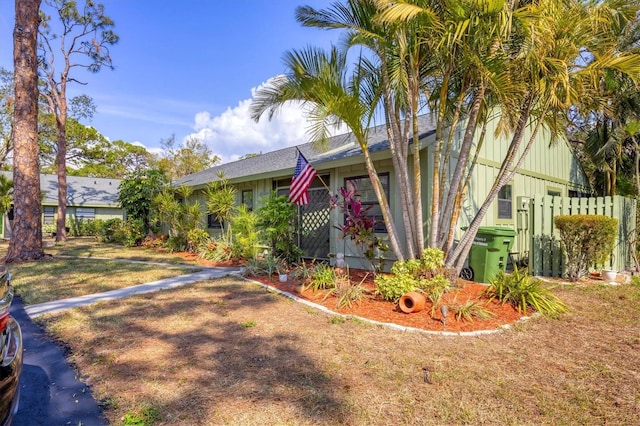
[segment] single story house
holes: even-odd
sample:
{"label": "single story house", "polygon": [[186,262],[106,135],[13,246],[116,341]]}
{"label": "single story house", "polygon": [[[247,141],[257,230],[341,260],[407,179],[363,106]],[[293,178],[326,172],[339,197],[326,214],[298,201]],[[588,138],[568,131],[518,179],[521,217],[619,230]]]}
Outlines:
{"label": "single story house", "polygon": [[[105,220],[113,218],[125,219],[125,212],[119,205],[118,199],[120,179],[67,176],[67,221],[100,219]],[[42,201],[42,222],[44,227],[50,226],[55,227],[57,218],[58,200],[58,190],[57,175],[41,174],[40,179],[41,192],[43,196]],[[11,223],[13,216],[10,211],[2,220],[2,238],[11,238]],[[13,172],[1,172],[6,176],[13,180]]]}
{"label": "single story house", "polygon": [[[344,253],[349,264],[360,265],[359,252],[346,241],[340,238],[340,231],[334,227],[342,223],[343,219],[340,209],[330,209],[330,195],[323,183],[336,195],[341,187],[356,187],[363,203],[372,206],[370,213],[379,215],[380,210],[365,167],[362,153],[355,139],[349,132],[329,139],[327,150],[323,152],[314,151],[309,143],[281,149],[217,166],[173,181],[175,185],[187,185],[194,189],[194,196],[204,201],[204,191],[210,182],[219,180],[219,172],[237,189],[237,204],[244,203],[250,208],[257,208],[261,198],[274,190],[279,194],[287,194],[296,162],[298,148],[319,174],[310,187],[310,203],[299,208],[299,246],[309,258],[326,259],[330,253]],[[502,225],[511,227],[515,230],[526,225],[518,222],[518,209],[525,199],[535,194],[562,196],[585,196],[590,192],[588,181],[566,139],[562,139],[550,146],[551,135],[545,128],[538,133],[532,148],[517,175],[501,192],[483,221],[483,225]],[[480,207],[496,176],[511,138],[493,136],[499,119],[495,116],[488,124],[485,139],[471,181],[458,226],[461,228],[468,224]],[[385,126],[381,125],[369,129],[369,147],[372,158],[388,197],[393,216],[401,218],[401,210]],[[435,138],[435,123],[430,115],[420,116],[420,137],[425,235],[428,235]],[[461,143],[466,123],[462,122],[454,130],[454,150],[449,168],[451,174],[455,167],[455,145]],[[211,234],[215,234],[219,225],[209,216],[206,224]],[[401,241],[406,240],[399,218],[397,227]],[[384,238],[384,227],[380,226],[380,236]],[[525,142],[529,136],[531,129],[526,129]],[[458,228],[457,237],[463,232]]]}

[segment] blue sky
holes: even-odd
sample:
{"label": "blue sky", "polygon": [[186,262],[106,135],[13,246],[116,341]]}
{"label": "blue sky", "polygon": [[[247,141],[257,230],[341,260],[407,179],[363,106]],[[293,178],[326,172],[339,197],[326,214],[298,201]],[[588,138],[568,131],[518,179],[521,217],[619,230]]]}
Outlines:
{"label": "blue sky", "polygon": [[[88,84],[70,86],[68,95],[86,94],[94,98],[98,112],[90,123],[109,139],[140,143],[152,150],[160,147],[160,140],[175,135],[178,142],[194,135],[206,142],[213,152],[228,162],[248,153],[263,152],[307,142],[304,119],[297,107],[286,108],[272,123],[263,118],[259,124],[253,123],[247,115],[253,89],[284,71],[282,56],[285,51],[311,45],[325,47],[338,41],[339,33],[303,27],[295,21],[294,10],[300,4],[323,8],[331,4],[330,0],[235,0],[229,1],[207,0],[102,0],[106,14],[115,21],[115,31],[120,37],[119,43],[111,48],[115,71],[105,69],[94,75],[78,68],[73,76]],[[0,66],[12,70],[12,35],[14,20],[14,0],[0,0]]]}

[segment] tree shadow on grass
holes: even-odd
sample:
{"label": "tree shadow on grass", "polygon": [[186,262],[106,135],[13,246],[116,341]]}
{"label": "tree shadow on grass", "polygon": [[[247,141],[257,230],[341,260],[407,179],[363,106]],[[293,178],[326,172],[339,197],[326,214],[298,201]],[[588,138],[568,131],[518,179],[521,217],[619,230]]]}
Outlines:
{"label": "tree shadow on grass", "polygon": [[300,422],[335,424],[348,423],[348,411],[345,403],[336,397],[335,389],[346,387],[338,378],[321,369],[311,354],[309,344],[295,331],[287,329],[293,318],[282,316],[275,304],[284,302],[282,297],[239,279],[213,280],[180,289],[138,296],[116,302],[108,302],[62,314],[55,318],[75,317],[92,330],[91,337],[83,342],[63,338],[74,353],[83,358],[78,360],[82,373],[114,394],[102,397],[134,405],[124,408],[125,412],[139,408],[141,403],[151,404],[166,421],[201,422],[213,417],[232,422],[248,419],[252,409],[267,422],[283,423]]}

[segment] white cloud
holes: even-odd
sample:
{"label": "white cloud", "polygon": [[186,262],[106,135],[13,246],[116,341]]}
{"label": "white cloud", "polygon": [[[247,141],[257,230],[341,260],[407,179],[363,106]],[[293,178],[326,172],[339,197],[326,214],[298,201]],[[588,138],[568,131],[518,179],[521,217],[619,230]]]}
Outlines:
{"label": "white cloud", "polygon": [[230,107],[218,116],[212,117],[209,112],[203,111],[195,114],[193,127],[196,132],[186,136],[185,140],[190,137],[196,137],[205,142],[215,154],[221,157],[224,162],[230,162],[250,153],[268,152],[289,146],[299,145],[310,141],[307,132],[308,124],[305,118],[304,109],[299,104],[289,103],[284,105],[270,121],[265,113],[258,123],[251,119],[249,111],[252,100],[248,99],[239,102],[236,107]]}

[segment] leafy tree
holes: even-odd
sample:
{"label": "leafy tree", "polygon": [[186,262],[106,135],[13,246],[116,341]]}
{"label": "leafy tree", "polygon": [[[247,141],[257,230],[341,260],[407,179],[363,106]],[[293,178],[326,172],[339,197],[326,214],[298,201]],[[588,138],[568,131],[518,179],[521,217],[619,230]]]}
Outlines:
{"label": "leafy tree", "polygon": [[6,263],[41,259],[44,255],[42,241],[40,188],[40,177],[38,161],[37,121],[38,115],[37,35],[39,19],[38,15],[40,0],[16,0],[16,17],[14,33],[14,68],[15,96],[13,129],[14,151],[14,223],[13,233],[5,259]]}
{"label": "leafy tree", "polygon": [[201,171],[214,166],[220,162],[220,157],[214,155],[208,146],[198,138],[192,137],[187,138],[182,147],[176,147],[175,135],[161,141],[163,152],[156,160],[154,167],[165,170],[172,179],[178,178]]}
{"label": "leafy tree", "polygon": [[[55,118],[57,138],[58,196],[58,211],[56,241],[62,241],[66,239],[65,223],[66,215],[67,183],[66,179],[67,135],[66,129],[68,114],[67,84],[79,81],[70,74],[75,68],[83,68],[91,72],[99,72],[103,66],[113,68],[108,46],[116,44],[119,38],[112,30],[114,23],[104,12],[104,6],[91,0],[86,0],[80,10],[75,0],[45,0],[46,4],[53,9],[53,13],[57,15],[57,22],[52,25],[50,16],[43,14],[40,28],[38,45],[42,86],[40,92],[44,99],[50,112]],[[60,32],[56,33],[53,29],[60,27]],[[59,73],[57,66],[61,66]]]}
{"label": "leafy tree", "polygon": [[125,209],[128,218],[134,220],[140,220],[143,224],[143,230],[145,234],[151,230],[152,216],[152,207],[153,201],[158,194],[162,192],[169,183],[169,179],[162,171],[156,170],[141,170],[131,174],[120,182],[118,200],[121,207]]}
{"label": "leafy tree", "polygon": [[95,147],[87,153],[83,162],[79,164],[80,168],[73,170],[69,170],[69,174],[80,176],[100,177],[121,179],[133,173],[133,174],[147,170],[151,160],[152,154],[147,151],[145,147],[120,140],[118,140],[99,147]]}

